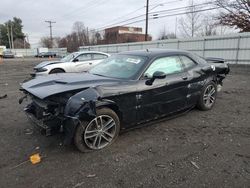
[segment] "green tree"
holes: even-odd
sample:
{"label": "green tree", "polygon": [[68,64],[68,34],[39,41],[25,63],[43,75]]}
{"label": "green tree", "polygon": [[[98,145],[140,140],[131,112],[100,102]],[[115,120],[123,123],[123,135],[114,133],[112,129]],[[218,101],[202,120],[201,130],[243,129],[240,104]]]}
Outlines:
{"label": "green tree", "polygon": [[[3,45],[7,46],[7,48],[10,48],[9,41],[9,39],[11,31],[11,27],[12,27],[13,39],[14,43],[19,44],[14,41],[22,41],[24,42],[20,44],[26,43],[27,45],[27,41],[23,41],[25,40],[25,35],[22,30],[23,29],[22,20],[20,18],[14,17],[13,20],[10,20],[4,23],[5,24],[0,24],[0,44]],[[24,45],[19,45],[14,47],[20,48],[24,47],[22,46]]]}

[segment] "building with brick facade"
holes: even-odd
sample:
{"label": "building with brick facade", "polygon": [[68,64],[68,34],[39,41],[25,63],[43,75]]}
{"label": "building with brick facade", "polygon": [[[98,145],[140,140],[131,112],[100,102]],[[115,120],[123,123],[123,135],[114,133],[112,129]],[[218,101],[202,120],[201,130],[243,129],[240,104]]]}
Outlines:
{"label": "building with brick facade", "polygon": [[[145,34],[142,33],[142,28],[136,27],[129,27],[118,26],[114,27],[105,29],[104,39],[98,41],[98,44],[112,44],[121,43],[134,42],[138,42],[145,41]],[[152,41],[152,37],[150,36],[148,36],[148,41]]]}

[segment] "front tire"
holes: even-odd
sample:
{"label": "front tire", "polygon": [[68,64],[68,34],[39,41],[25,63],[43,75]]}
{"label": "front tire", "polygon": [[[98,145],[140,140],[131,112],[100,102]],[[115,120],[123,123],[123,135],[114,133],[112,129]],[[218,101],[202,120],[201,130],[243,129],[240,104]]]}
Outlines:
{"label": "front tire", "polygon": [[81,122],[81,123],[76,129],[75,135],[74,138],[74,143],[78,150],[82,152],[89,152],[95,150],[99,150],[104,148],[112,144],[115,140],[119,134],[120,128],[120,123],[119,118],[116,113],[112,110],[108,108],[100,108],[102,109],[97,109],[97,117],[92,120],[88,122]]}
{"label": "front tire", "polygon": [[210,82],[206,84],[203,88],[201,92],[201,94],[199,100],[197,104],[197,108],[201,110],[206,111],[212,109],[212,108],[214,105],[216,100],[217,94],[217,87],[215,83],[214,82]]}
{"label": "front tire", "polygon": [[48,73],[50,74],[63,73],[65,73],[65,71],[61,69],[59,69],[57,68],[52,70]]}

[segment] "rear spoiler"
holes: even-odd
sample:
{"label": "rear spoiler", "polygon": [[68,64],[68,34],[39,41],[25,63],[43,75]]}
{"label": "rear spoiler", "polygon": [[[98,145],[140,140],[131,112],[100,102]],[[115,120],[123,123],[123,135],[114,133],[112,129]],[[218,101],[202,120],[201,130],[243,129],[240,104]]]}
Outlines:
{"label": "rear spoiler", "polygon": [[215,58],[209,57],[204,59],[209,63],[225,63],[225,60],[221,58]]}

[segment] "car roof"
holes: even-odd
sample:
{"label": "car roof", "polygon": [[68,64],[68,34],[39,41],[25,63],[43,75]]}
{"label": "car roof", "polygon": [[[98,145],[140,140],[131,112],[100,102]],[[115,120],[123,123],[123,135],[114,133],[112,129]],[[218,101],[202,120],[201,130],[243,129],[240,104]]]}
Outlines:
{"label": "car roof", "polygon": [[141,56],[152,57],[164,55],[185,54],[190,54],[190,52],[184,50],[172,49],[147,49],[143,50],[129,51],[119,53],[119,54],[126,55],[136,55]]}
{"label": "car roof", "polygon": [[95,51],[77,51],[79,52],[75,52],[73,53],[79,54],[92,53],[96,53],[100,54],[109,55],[109,54],[103,52]]}

